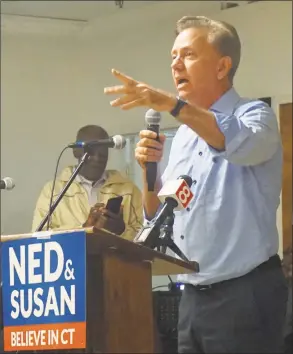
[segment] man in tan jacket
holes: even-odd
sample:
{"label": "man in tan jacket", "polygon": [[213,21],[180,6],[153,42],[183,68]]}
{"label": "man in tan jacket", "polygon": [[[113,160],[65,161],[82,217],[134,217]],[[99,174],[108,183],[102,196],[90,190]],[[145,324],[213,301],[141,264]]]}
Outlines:
{"label": "man in tan jacket", "polygon": [[[141,227],[143,221],[142,200],[141,193],[137,187],[128,179],[115,170],[106,170],[106,166],[108,161],[108,148],[102,147],[98,147],[93,153],[89,159],[84,165],[52,215],[50,221],[50,229],[72,229],[84,226],[88,226],[95,215],[104,210],[108,200],[113,197],[122,196],[121,218],[123,218],[125,229],[121,236],[126,239],[132,240]],[[53,181],[45,185],[42,190],[35,209],[32,228],[34,232],[48,211]],[[108,138],[108,134],[103,128],[93,125],[82,127],[77,134],[76,141],[88,141]],[[55,184],[53,202],[71,176],[75,166],[68,166],[61,173]],[[83,149],[78,148],[73,150],[74,156],[79,162],[84,153]]]}

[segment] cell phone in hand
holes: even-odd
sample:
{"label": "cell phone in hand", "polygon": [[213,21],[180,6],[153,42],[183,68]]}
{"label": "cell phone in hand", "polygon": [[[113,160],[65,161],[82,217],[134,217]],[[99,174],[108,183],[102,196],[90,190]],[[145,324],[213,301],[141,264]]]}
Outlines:
{"label": "cell phone in hand", "polygon": [[119,197],[110,198],[107,203],[106,205],[106,209],[115,214],[119,214],[121,205],[123,198],[122,196],[117,196]]}

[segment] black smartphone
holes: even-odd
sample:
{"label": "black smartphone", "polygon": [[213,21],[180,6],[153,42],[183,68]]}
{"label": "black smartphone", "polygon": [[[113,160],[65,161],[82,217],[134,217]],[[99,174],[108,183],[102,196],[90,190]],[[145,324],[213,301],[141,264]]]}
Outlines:
{"label": "black smartphone", "polygon": [[106,209],[112,212],[112,213],[119,214],[121,205],[123,198],[122,196],[117,196],[119,197],[110,198],[107,203],[106,205]]}

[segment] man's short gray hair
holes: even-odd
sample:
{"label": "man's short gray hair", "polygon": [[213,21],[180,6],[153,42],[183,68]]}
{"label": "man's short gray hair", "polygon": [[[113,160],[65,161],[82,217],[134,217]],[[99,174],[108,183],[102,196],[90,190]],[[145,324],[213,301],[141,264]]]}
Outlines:
{"label": "man's short gray hair", "polygon": [[237,32],[235,28],[231,25],[223,21],[219,21],[210,19],[204,16],[184,16],[177,22],[176,27],[176,35],[185,30],[189,28],[207,28],[208,32],[208,37],[209,41],[213,44],[219,53],[224,56],[230,56],[232,63],[232,67],[228,75],[230,82],[232,83],[240,61],[241,51],[241,45],[239,37]]}

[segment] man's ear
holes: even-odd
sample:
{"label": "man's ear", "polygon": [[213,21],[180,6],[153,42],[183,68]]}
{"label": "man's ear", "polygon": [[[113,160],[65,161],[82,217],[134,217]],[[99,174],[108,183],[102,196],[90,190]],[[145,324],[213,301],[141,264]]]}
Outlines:
{"label": "man's ear", "polygon": [[232,61],[230,57],[228,56],[226,56],[221,58],[218,65],[218,69],[217,76],[218,80],[221,80],[228,76],[229,73],[232,67]]}

